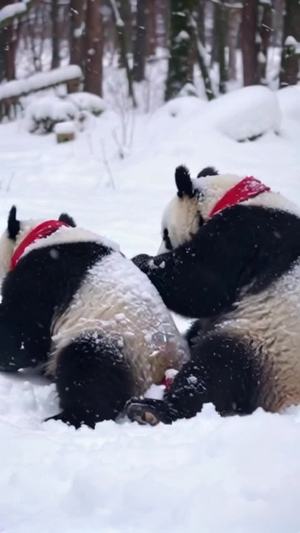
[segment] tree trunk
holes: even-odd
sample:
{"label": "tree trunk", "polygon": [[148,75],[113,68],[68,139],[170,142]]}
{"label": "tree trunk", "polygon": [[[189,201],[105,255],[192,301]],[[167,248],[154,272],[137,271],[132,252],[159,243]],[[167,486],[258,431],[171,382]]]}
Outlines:
{"label": "tree trunk", "polygon": [[227,29],[227,15],[225,11],[227,8],[220,4],[216,4],[215,9],[215,34],[218,35],[217,60],[219,67],[219,89],[221,94],[224,94],[226,91],[226,83],[228,80],[228,76],[226,60],[225,55],[225,44]]}
{"label": "tree trunk", "polygon": [[205,12],[205,8],[206,0],[198,0],[198,29],[199,37],[204,47],[206,42],[205,27],[205,17],[206,13]]}
{"label": "tree trunk", "polygon": [[258,68],[259,83],[266,85],[267,62],[268,58],[268,51],[273,30],[272,23],[272,9],[271,5],[263,4],[260,7],[260,13],[259,36],[260,36],[259,43]]}
{"label": "tree trunk", "polygon": [[196,54],[196,58],[199,66],[203,81],[207,98],[209,101],[215,98],[215,95],[213,91],[210,77],[209,72],[208,58],[207,57],[206,50],[201,41],[198,29],[198,25],[197,21],[195,17],[193,17],[191,26],[192,32],[195,48]]}
{"label": "tree trunk", "polygon": [[147,0],[146,19],[146,55],[147,57],[155,55],[157,42],[156,43],[157,31],[157,4],[159,0]]}
{"label": "tree trunk", "polygon": [[241,19],[241,9],[237,8],[229,8],[228,17],[228,46],[229,50],[228,65],[228,80],[236,80],[237,76],[237,55],[238,35],[240,27]]}
{"label": "tree trunk", "polygon": [[257,0],[245,0],[242,12],[241,35],[241,43],[243,63],[244,86],[253,85],[258,83],[258,62],[257,58],[258,54],[258,50],[256,38],[257,28]]}
{"label": "tree trunk", "polygon": [[[1,26],[0,33],[0,81],[5,80],[9,81],[15,79],[15,60],[17,44],[18,32],[18,21],[10,18],[5,25],[5,20]],[[0,0],[0,9],[12,3],[12,0]]]}
{"label": "tree trunk", "polygon": [[165,49],[168,47],[169,36],[170,24],[170,0],[156,0],[157,18],[157,45]]}
{"label": "tree trunk", "polygon": [[178,94],[187,83],[191,83],[193,75],[191,65],[190,56],[193,43],[193,32],[192,30],[191,17],[196,16],[197,0],[171,0],[171,19],[170,52],[167,80],[166,86],[165,99],[168,100],[178,95]]}
{"label": "tree trunk", "polygon": [[98,95],[102,95],[102,69],[103,47],[102,17],[100,12],[101,0],[87,0],[86,21],[85,55],[85,80],[84,87],[86,91]]}
{"label": "tree trunk", "polygon": [[137,4],[136,36],[135,44],[134,49],[134,62],[133,75],[134,81],[139,82],[144,80],[145,76],[146,54],[147,42],[147,34],[146,30],[147,24],[147,8],[148,0],[139,0]]}
{"label": "tree trunk", "polygon": [[51,12],[52,34],[52,55],[51,68],[53,69],[59,67],[60,63],[60,57],[59,53],[60,47],[60,43],[59,20],[59,5],[58,0],[52,0],[51,5]]}
{"label": "tree trunk", "polygon": [[219,51],[219,35],[216,30],[217,25],[217,15],[218,11],[217,8],[217,4],[211,2],[210,6],[211,12],[212,23],[211,36],[211,66],[212,66],[216,63],[218,63]]}
{"label": "tree trunk", "polygon": [[[123,23],[122,34],[121,39],[119,34],[118,42],[121,49],[121,42],[123,42],[122,46],[123,46],[126,51],[126,55],[130,54],[132,50],[132,20],[131,7],[130,0],[114,0],[116,4],[120,17]],[[124,61],[125,60],[123,50],[120,49],[120,55],[119,59],[120,67],[127,69],[126,65]],[[117,28],[117,32],[119,33],[120,28]],[[139,4],[140,0],[136,3]]]}
{"label": "tree trunk", "polygon": [[85,21],[86,5],[85,0],[70,0],[70,64],[78,65],[84,70],[83,54],[84,46]]}
{"label": "tree trunk", "polygon": [[128,54],[126,34],[125,25],[121,17],[116,0],[110,0],[113,12],[118,38],[121,57],[121,64],[124,65],[126,73],[128,84],[128,93],[132,101],[134,107],[136,107],[136,102],[133,85],[133,78],[128,59]]}
{"label": "tree trunk", "polygon": [[280,46],[282,45],[283,37],[283,28],[284,10],[285,0],[274,0],[274,2],[273,25],[274,29],[272,37],[272,46]]}
{"label": "tree trunk", "polygon": [[299,56],[300,26],[300,3],[296,0],[286,0],[286,3],[284,21],[283,44],[281,63],[280,84],[281,87],[297,84],[299,75]]}

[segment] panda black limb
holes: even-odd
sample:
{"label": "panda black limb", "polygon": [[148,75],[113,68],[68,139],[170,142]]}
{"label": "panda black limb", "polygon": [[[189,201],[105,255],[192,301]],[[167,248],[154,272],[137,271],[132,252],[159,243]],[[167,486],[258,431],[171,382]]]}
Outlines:
{"label": "panda black limb", "polygon": [[143,399],[145,400],[133,399],[127,404],[126,413],[130,420],[148,424],[149,412],[152,416],[152,426],[154,421],[169,424],[180,418],[191,418],[201,411],[204,404],[209,402],[213,403],[217,411],[223,416],[235,414],[251,414],[256,407],[257,399],[257,388],[259,377],[259,368],[255,368],[255,357],[248,357],[251,349],[246,340],[236,339],[218,334],[216,335],[211,334],[204,338],[198,336],[191,341],[191,359],[177,375],[171,387],[166,391],[163,400]]}
{"label": "panda black limb", "polygon": [[134,390],[134,384],[132,379],[131,370],[116,342],[106,337],[102,337],[98,334],[92,334],[87,338],[83,337],[78,339],[63,349],[60,355],[56,371],[56,381],[62,412],[54,417],[78,428],[83,424],[94,427],[96,423],[105,420],[115,420]]}

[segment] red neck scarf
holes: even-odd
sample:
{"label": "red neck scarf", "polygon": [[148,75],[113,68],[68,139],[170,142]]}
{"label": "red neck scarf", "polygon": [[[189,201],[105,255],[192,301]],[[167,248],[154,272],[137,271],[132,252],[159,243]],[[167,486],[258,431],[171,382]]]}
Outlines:
{"label": "red neck scarf", "polygon": [[255,197],[264,192],[270,191],[270,188],[266,186],[257,179],[251,176],[246,177],[226,192],[222,198],[215,204],[213,208],[209,214],[209,218],[229,207],[233,206],[249,199]]}
{"label": "red neck scarf", "polygon": [[56,232],[59,228],[64,227],[70,227],[67,223],[61,221],[55,220],[50,220],[43,222],[31,230],[27,235],[21,242],[14,252],[11,261],[10,270],[14,269],[27,248],[32,244],[38,240],[45,238]]}

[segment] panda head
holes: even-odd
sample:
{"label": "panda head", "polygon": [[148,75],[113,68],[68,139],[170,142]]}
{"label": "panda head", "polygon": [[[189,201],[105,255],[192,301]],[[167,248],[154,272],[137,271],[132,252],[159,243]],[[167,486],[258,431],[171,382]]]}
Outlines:
{"label": "panda head", "polygon": [[[6,229],[0,238],[0,279],[9,271],[12,257],[16,249],[24,238],[37,226],[44,221],[43,220],[31,219],[20,221],[17,217],[17,211],[15,206],[12,206],[9,212]],[[58,220],[70,226],[75,227],[76,225],[73,219],[67,214],[63,213],[59,216]]]}
{"label": "panda head", "polygon": [[185,166],[178,166],[175,171],[175,180],[177,191],[176,195],[167,206],[164,212],[162,220],[162,242],[158,253],[163,253],[174,249],[181,245],[190,241],[197,233],[200,227],[208,221],[210,212],[216,204],[225,194],[230,189],[241,180],[240,176],[227,174],[219,175],[217,171],[212,167],[206,167],[198,174],[196,178],[191,178],[189,171]]}

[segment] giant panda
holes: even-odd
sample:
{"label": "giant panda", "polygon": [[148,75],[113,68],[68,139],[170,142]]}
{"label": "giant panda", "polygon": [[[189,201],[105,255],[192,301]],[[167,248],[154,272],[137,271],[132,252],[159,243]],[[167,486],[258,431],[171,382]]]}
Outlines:
{"label": "giant panda", "polygon": [[54,417],[78,428],[83,423],[93,428],[98,421],[118,418],[128,400],[133,396],[143,394],[152,383],[160,383],[164,378],[165,370],[171,367],[179,368],[188,355],[187,347],[157,291],[144,274],[109,241],[89,231],[76,227],[68,216],[63,215],[57,220],[43,221],[18,221],[15,206],[9,213],[7,228],[0,240],[0,267],[4,276],[2,284],[2,302],[0,306],[0,370],[4,372],[16,372],[21,369],[42,365],[47,376],[55,380],[61,408],[61,412]]}
{"label": "giant panda", "polygon": [[133,399],[127,406],[127,413],[130,419],[143,423],[172,422],[179,418],[190,418],[200,412],[204,403],[212,402],[219,413],[226,415],[234,413],[249,414],[259,407],[272,412],[278,412],[290,405],[300,403],[300,219],[299,208],[252,176],[220,175],[211,167],[206,168],[193,180],[185,166],[179,166],[175,173],[177,193],[165,210],[162,221],[162,243],[157,256],[151,257],[144,254],[133,258],[135,262],[157,288],[168,308],[184,316],[197,319],[186,334],[191,350],[191,358],[178,373],[172,385],[165,393],[163,400]]}

